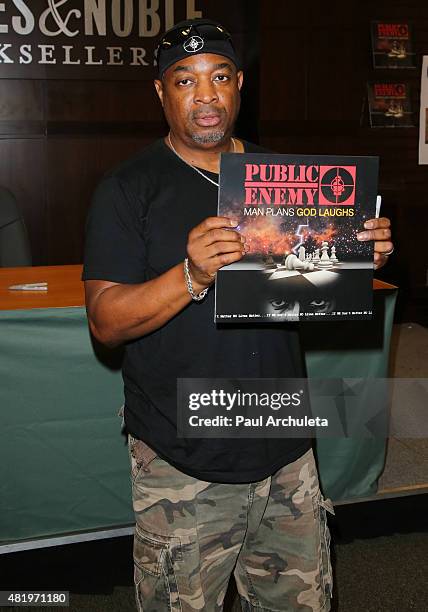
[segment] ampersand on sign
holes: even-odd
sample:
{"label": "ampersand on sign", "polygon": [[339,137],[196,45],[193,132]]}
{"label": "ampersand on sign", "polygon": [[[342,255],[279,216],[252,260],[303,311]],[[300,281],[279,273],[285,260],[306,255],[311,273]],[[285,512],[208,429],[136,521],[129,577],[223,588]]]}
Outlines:
{"label": "ampersand on sign", "polygon": [[[48,0],[49,7],[40,15],[40,28],[43,33],[48,36],[56,36],[62,33],[69,37],[75,37],[79,32],[79,30],[71,31],[68,27],[68,23],[72,17],[80,18],[82,13],[77,9],[71,9],[63,20],[58,8],[69,1],[67,0]],[[47,28],[46,21],[50,16],[58,26],[58,30],[52,31]]]}

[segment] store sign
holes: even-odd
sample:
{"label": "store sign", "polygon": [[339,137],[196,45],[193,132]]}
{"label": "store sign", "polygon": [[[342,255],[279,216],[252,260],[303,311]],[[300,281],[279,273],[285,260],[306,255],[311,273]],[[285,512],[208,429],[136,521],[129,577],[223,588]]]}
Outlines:
{"label": "store sign", "polygon": [[154,50],[160,35],[180,20],[204,16],[201,8],[202,2],[195,0],[7,0],[0,3],[0,78],[142,78],[141,71],[154,66]]}

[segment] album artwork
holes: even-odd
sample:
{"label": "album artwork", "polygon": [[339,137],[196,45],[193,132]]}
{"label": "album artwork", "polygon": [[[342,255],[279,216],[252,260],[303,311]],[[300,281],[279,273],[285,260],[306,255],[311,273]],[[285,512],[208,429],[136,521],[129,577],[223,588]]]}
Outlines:
{"label": "album artwork", "polygon": [[412,114],[410,95],[410,90],[408,85],[404,83],[368,83],[368,96],[370,123],[371,127],[410,127],[414,126]]}
{"label": "album artwork", "polygon": [[240,220],[237,230],[246,237],[247,252],[239,262],[222,268],[217,272],[215,323],[265,323],[302,321],[371,319],[372,314],[373,242],[358,242],[357,233],[363,229],[364,222],[375,217],[378,171],[378,157],[354,157],[263,154],[222,154],[221,164],[218,215]]}
{"label": "album artwork", "polygon": [[374,68],[415,68],[415,53],[413,52],[411,26],[407,23],[387,23],[379,21],[373,21],[371,24],[372,44],[373,62]]}

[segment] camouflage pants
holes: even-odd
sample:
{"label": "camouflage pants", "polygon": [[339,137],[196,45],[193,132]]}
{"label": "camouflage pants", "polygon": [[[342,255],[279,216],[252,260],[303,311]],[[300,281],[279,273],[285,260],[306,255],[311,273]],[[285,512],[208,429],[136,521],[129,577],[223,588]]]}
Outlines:
{"label": "camouflage pants", "polygon": [[160,458],[144,443],[129,436],[134,511],[136,520],[134,540],[134,571],[137,607],[140,612],[214,612],[221,611],[230,576],[233,571],[243,611],[278,612],[324,612],[330,610],[332,575],[329,553],[330,538],[325,511],[333,512],[332,503],[321,496],[312,450],[263,481],[246,484],[217,484],[198,480],[182,473]]}

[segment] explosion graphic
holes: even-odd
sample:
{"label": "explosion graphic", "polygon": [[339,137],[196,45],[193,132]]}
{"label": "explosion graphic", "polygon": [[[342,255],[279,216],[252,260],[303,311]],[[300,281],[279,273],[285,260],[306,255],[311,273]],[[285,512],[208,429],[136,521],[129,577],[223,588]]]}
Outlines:
{"label": "explosion graphic", "polygon": [[329,226],[319,231],[310,230],[308,226],[299,226],[300,232],[297,227],[293,232],[284,222],[282,218],[270,217],[251,217],[241,221],[239,231],[245,236],[249,250],[248,254],[259,255],[265,255],[269,253],[281,256],[287,253],[295,252],[300,245],[305,243],[309,240],[314,244],[314,248],[321,247],[323,241],[330,242],[336,236],[337,230],[334,226]]}
{"label": "explosion graphic", "polygon": [[[297,253],[299,246],[304,245],[307,251],[313,253],[316,248],[320,248],[325,240],[330,246],[334,245],[341,258],[345,260],[359,259],[359,257],[367,257],[371,246],[367,243],[357,242],[356,235],[358,230],[353,217],[345,217],[333,220],[322,217],[315,217],[305,221],[302,219],[270,215],[242,216],[242,204],[237,201],[230,201],[228,207],[222,211],[223,216],[239,218],[240,223],[237,229],[245,237],[248,250],[247,256],[263,256],[270,255],[282,257],[286,254]],[[361,226],[364,222],[366,215],[362,215]]]}
{"label": "explosion graphic", "polygon": [[280,255],[291,252],[296,242],[296,236],[294,232],[281,230],[282,220],[272,217],[251,217],[242,222],[240,226],[241,232],[246,238],[249,254],[265,255],[269,252],[273,254]]}

